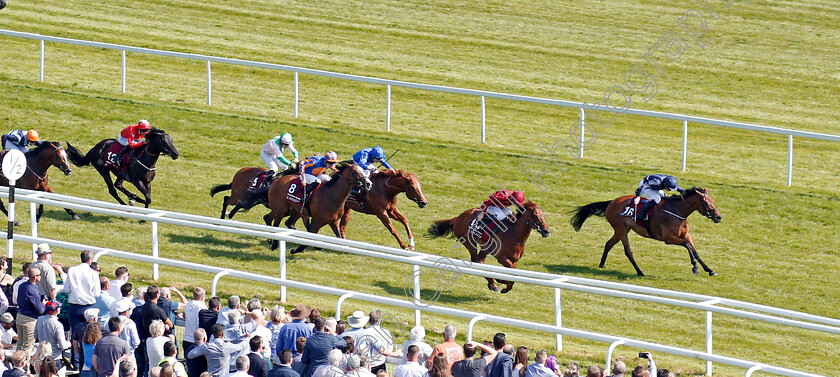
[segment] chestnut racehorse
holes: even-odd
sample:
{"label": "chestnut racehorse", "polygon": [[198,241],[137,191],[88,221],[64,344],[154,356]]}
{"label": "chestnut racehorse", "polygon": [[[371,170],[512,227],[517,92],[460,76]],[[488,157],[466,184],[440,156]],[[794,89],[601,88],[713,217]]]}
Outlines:
{"label": "chestnut racehorse", "polygon": [[[422,192],[421,184],[415,175],[398,169],[395,173],[384,171],[371,175],[372,188],[364,193],[362,197],[364,207],[353,200],[346,201],[343,214],[340,221],[339,228],[342,238],[345,238],[345,230],[350,219],[351,209],[358,212],[375,215],[397,240],[402,249],[415,250],[414,238],[407,220],[397,208],[397,195],[404,192],[407,198],[417,203],[420,208],[424,208],[428,203]],[[409,244],[407,248],[389,219],[395,219],[403,224],[408,234]]]}
{"label": "chestnut racehorse", "polygon": [[704,270],[711,276],[717,275],[702,260],[696,250],[689,232],[688,216],[695,211],[711,219],[716,223],[721,222],[721,216],[715,205],[715,201],[704,188],[695,187],[686,191],[685,196],[675,196],[667,197],[650,212],[648,229],[636,223],[633,218],[619,215],[635,198],[631,195],[623,196],[611,201],[596,202],[580,207],[573,211],[571,223],[575,231],[579,231],[586,219],[592,215],[605,217],[614,230],[614,235],[606,242],[600,265],[603,269],[609,251],[618,241],[622,242],[626,255],[640,277],[644,275],[635,262],[629,243],[628,234],[630,229],[644,237],[662,241],[667,244],[682,245],[688,250],[694,274],[700,274],[696,262],[700,263]]}
{"label": "chestnut racehorse", "polygon": [[[59,169],[66,175],[70,175],[72,172],[65,149],[57,142],[44,141],[36,143],[37,146],[25,153],[27,161],[27,168],[23,175],[15,182],[15,187],[19,188],[49,192],[53,191],[48,184],[48,178],[47,171],[50,166],[55,166]],[[43,213],[43,204],[40,204],[36,214],[36,222],[39,221]],[[0,185],[9,186],[9,180],[0,173]],[[78,216],[72,209],[64,209],[69,214],[70,214],[73,220],[79,220]],[[0,203],[0,209],[4,214],[8,215],[7,210],[1,201]],[[5,154],[0,157],[0,162]]]}
{"label": "chestnut racehorse", "polygon": [[[269,169],[255,167],[242,167],[234,176],[231,183],[214,186],[210,191],[212,197],[218,192],[230,190],[231,194],[223,198],[221,213],[221,219],[228,218],[232,218],[239,210],[243,209],[243,204],[249,202],[253,196],[260,196],[261,203],[268,207],[267,193],[267,189],[258,188],[260,191],[253,192],[249,190],[252,185],[254,180],[262,173]],[[293,174],[296,170],[291,167],[280,174],[284,175]],[[227,208],[231,203],[235,207],[227,214]]]}
{"label": "chestnut racehorse", "polygon": [[[477,208],[468,209],[453,219],[436,221],[428,230],[429,234],[434,237],[440,237],[445,236],[451,232],[470,252],[472,262],[484,263],[485,259],[488,254],[494,255],[501,265],[510,268],[516,268],[516,263],[523,256],[525,244],[533,228],[544,238],[550,236],[550,229],[546,223],[544,213],[536,203],[529,201],[516,213],[516,219],[513,224],[505,223],[494,236],[484,243],[475,237],[470,229],[470,225],[481,210]],[[508,293],[515,282],[499,280],[498,282],[507,285],[500,293]],[[500,290],[494,279],[486,278],[488,282],[488,288],[494,291]]]}

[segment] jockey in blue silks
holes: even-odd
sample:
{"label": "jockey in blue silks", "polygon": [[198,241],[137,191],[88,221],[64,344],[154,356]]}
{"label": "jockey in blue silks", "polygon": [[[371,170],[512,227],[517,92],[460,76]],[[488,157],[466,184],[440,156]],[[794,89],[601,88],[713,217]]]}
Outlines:
{"label": "jockey in blue silks", "polygon": [[363,170],[365,177],[369,177],[370,173],[378,170],[374,163],[381,163],[383,167],[393,172],[394,170],[387,162],[385,158],[385,151],[379,146],[375,146],[372,148],[366,148],[357,152],[352,156],[352,160],[363,168]]}
{"label": "jockey in blue silks", "polygon": [[652,200],[646,203],[638,212],[644,219],[647,219],[647,211],[659,203],[664,195],[664,190],[676,191],[683,195],[685,194],[685,190],[681,188],[678,184],[677,178],[673,176],[664,174],[653,174],[645,177],[641,180],[635,194]]}

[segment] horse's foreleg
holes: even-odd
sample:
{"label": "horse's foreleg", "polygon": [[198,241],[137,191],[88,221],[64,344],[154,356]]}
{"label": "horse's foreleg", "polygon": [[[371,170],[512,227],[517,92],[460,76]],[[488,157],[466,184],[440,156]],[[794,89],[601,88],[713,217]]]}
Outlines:
{"label": "horse's foreleg", "polygon": [[[227,208],[229,203],[228,202],[230,198],[230,196],[224,196],[223,199],[220,219],[225,219],[227,212],[226,214]],[[232,216],[232,215],[228,217],[229,218],[233,217]]]}
{"label": "horse's foreleg", "polygon": [[[407,220],[396,207],[392,207],[394,208],[389,212],[389,216],[403,224],[408,234],[409,240],[408,250],[415,250],[415,244],[413,234],[411,230]],[[397,235],[397,238],[402,246],[402,243]]]}
{"label": "horse's foreleg", "polygon": [[[116,188],[116,183],[113,181],[109,172],[105,170],[97,170],[103,178],[108,188],[108,192],[113,197],[122,205],[126,205],[126,204],[119,195]],[[120,188],[122,188],[121,183],[121,179],[117,179],[120,184]]]}
{"label": "horse's foreleg", "polygon": [[606,243],[604,249],[601,261],[599,265],[600,269],[605,267],[605,263],[609,252],[620,239],[618,235],[614,234]]}
{"label": "horse's foreleg", "polygon": [[150,191],[150,182],[132,181],[133,185],[144,195],[145,200],[140,200],[140,198],[136,199],[144,204],[145,208],[149,208],[152,201]]}
{"label": "horse's foreleg", "polygon": [[[67,208],[63,209],[70,215],[72,220],[78,220],[80,219],[78,215],[71,209]],[[44,188],[44,191],[52,193],[54,192],[47,184]],[[36,217],[36,221],[37,223],[40,219],[40,214],[44,211],[41,209]]]}
{"label": "horse's foreleg", "polygon": [[341,217],[340,220],[339,227],[339,231],[341,235],[341,238],[346,238],[346,227],[349,222],[351,215],[351,211],[349,208],[345,207],[344,212]]}
{"label": "horse's foreleg", "polygon": [[376,214],[382,223],[391,233],[397,240],[401,248],[406,249],[406,246],[401,239],[397,231],[394,227],[390,220],[389,216],[383,211]]}
{"label": "horse's foreleg", "polygon": [[[317,233],[326,224],[320,221],[313,220],[310,224],[306,216],[303,217],[305,225],[307,225],[307,231],[311,233]],[[307,245],[299,245],[295,250],[291,251],[291,254],[295,254],[304,251],[307,247]]]}
{"label": "horse's foreleg", "polygon": [[136,195],[123,187],[123,178],[119,177],[114,183],[114,187],[115,187],[129,198],[129,205],[134,205],[135,202],[142,202],[142,200]]}
{"label": "horse's foreleg", "polygon": [[636,262],[629,244],[629,241],[626,234],[620,239],[624,247],[625,254],[633,266],[636,271],[638,276],[645,276],[645,274],[641,271]]}
{"label": "horse's foreleg", "polygon": [[44,209],[43,204],[40,204],[36,213],[36,223],[40,223],[40,219],[44,211]]}
{"label": "horse's foreleg", "polygon": [[[701,265],[705,271],[710,275],[708,276],[714,276],[718,274],[712,270],[703,262],[698,253],[690,237],[687,237],[688,240],[684,246],[688,249],[691,256],[692,254],[692,259],[696,259]],[[697,269],[695,264],[693,271],[696,274],[698,274]]]}
{"label": "horse's foreleg", "polygon": [[[509,292],[512,288],[514,284],[514,281],[498,280],[499,283],[504,284],[507,286],[503,289],[501,291],[502,294]],[[511,261],[509,258],[504,258],[503,260],[499,260],[500,264],[504,266],[505,267],[512,268],[516,268],[516,262]]]}

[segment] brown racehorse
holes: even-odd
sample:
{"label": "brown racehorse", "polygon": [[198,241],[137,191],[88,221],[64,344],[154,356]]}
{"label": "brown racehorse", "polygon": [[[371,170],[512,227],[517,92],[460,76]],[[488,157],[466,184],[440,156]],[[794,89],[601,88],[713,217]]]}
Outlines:
{"label": "brown racehorse", "polygon": [[[268,201],[266,195],[268,190],[264,189],[257,192],[253,192],[249,190],[252,185],[254,180],[262,173],[269,169],[255,167],[242,167],[234,176],[230,184],[221,184],[213,187],[210,191],[211,197],[219,192],[230,190],[231,194],[223,198],[221,213],[221,219],[228,218],[232,218],[239,210],[243,209],[243,204],[248,202],[254,195],[262,196],[262,203],[268,206]],[[293,174],[297,170],[293,167],[291,167],[280,174],[284,175]],[[227,208],[231,203],[235,207],[227,214]]]}
{"label": "brown racehorse", "polygon": [[[36,144],[36,148],[30,150],[25,154],[27,161],[27,168],[23,176],[15,182],[15,187],[40,191],[53,192],[53,190],[49,187],[47,171],[50,166],[55,166],[59,169],[66,175],[70,175],[72,172],[65,149],[61,146],[59,142],[52,142],[44,141]],[[9,186],[9,180],[0,173],[0,185]],[[39,221],[43,212],[43,204],[40,204],[36,216],[36,222]],[[65,209],[66,212],[71,215],[73,220],[79,220],[78,216],[72,209]],[[1,201],[0,203],[0,209],[4,214],[8,215],[7,210]]]}
{"label": "brown racehorse", "polygon": [[[397,195],[404,192],[408,199],[417,203],[419,207],[423,208],[427,205],[427,201],[422,192],[421,184],[415,175],[399,170],[394,173],[383,171],[371,176],[372,188],[363,195],[364,208],[358,203],[352,200],[345,202],[344,212],[341,218],[339,228],[342,238],[345,238],[345,229],[350,219],[351,209],[358,212],[375,215],[385,226],[397,240],[402,249],[414,250],[414,237],[411,231],[407,220],[397,208]],[[410,242],[407,248],[389,219],[394,219],[402,223],[406,229]]]}
{"label": "brown racehorse", "polygon": [[[435,237],[445,236],[451,232],[470,252],[472,262],[484,263],[485,259],[488,254],[494,255],[501,265],[510,268],[516,268],[516,263],[523,256],[525,244],[533,228],[544,238],[550,236],[550,229],[545,221],[545,214],[535,202],[527,201],[516,215],[516,219],[513,224],[507,223],[489,240],[483,243],[474,237],[470,229],[470,225],[481,210],[477,208],[468,209],[455,218],[437,221],[429,228],[429,234]],[[508,293],[515,282],[499,280],[498,282],[507,285],[500,293]],[[487,277],[488,288],[494,291],[499,290],[495,280]]]}
{"label": "brown racehorse", "polygon": [[[151,183],[156,174],[156,162],[161,154],[170,156],[175,161],[179,156],[179,151],[175,148],[172,138],[163,130],[156,128],[152,128],[146,135],[146,141],[144,145],[133,149],[127,152],[128,175],[127,180],[133,184],[143,195],[143,200],[123,187],[122,182],[127,179],[117,168],[105,164],[111,158],[109,150],[112,144],[118,142],[114,139],[106,139],[101,141],[86,154],[82,154],[79,150],[69,144],[67,148],[71,162],[80,167],[91,164],[102,177],[108,187],[109,193],[121,204],[126,204],[119,196],[117,190],[121,191],[130,199],[129,204],[136,202],[143,203],[147,209],[151,202]],[[112,181],[111,173],[116,177],[116,181]]]}
{"label": "brown racehorse", "polygon": [[689,233],[688,216],[695,211],[711,219],[716,223],[721,222],[721,216],[715,205],[715,201],[704,188],[694,188],[686,190],[685,196],[677,196],[667,197],[650,212],[648,229],[637,224],[632,217],[618,215],[631,203],[635,197],[631,195],[623,196],[611,201],[596,202],[580,207],[573,211],[571,223],[575,231],[579,231],[586,219],[591,215],[604,216],[614,229],[614,235],[606,242],[600,265],[603,269],[609,251],[618,241],[622,242],[626,255],[640,277],[644,275],[635,262],[629,243],[628,236],[630,228],[641,236],[662,241],[667,244],[682,245],[688,250],[694,274],[700,274],[696,262],[700,263],[704,270],[711,276],[717,275],[702,260],[697,252]]}
{"label": "brown racehorse", "polygon": [[[322,183],[309,197],[305,206],[301,203],[291,202],[286,198],[293,180],[298,175],[285,175],[272,182],[268,192],[269,207],[272,211],[264,217],[266,225],[278,226],[282,218],[289,217],[285,223],[288,228],[294,229],[294,224],[298,218],[302,218],[308,232],[316,233],[325,225],[330,225],[336,237],[343,238],[338,228],[338,222],[343,212],[344,204],[354,184],[361,183],[368,190],[371,186],[371,182],[364,175],[360,166],[349,160],[335,164],[338,171],[333,174],[330,181]],[[253,199],[243,205],[243,208],[250,208],[257,204],[259,200]],[[290,253],[301,253],[307,246],[301,245]],[[271,242],[271,250],[277,249],[278,242]],[[305,188],[297,187],[298,191]]]}

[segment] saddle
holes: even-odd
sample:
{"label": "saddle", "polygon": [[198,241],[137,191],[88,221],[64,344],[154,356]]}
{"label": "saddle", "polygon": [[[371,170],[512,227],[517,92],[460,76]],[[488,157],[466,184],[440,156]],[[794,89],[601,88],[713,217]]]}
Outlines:
{"label": "saddle", "polygon": [[122,158],[118,161],[117,157],[123,146],[117,142],[112,142],[104,152],[103,161],[104,159],[104,166],[111,168],[118,172],[124,176],[127,176],[128,172],[128,163],[132,153],[130,150],[123,154]]}
{"label": "saddle", "polygon": [[484,219],[478,221],[478,218],[474,218],[469,225],[469,233],[472,239],[480,242],[481,245],[486,245],[490,240],[491,236],[495,235],[502,228],[501,224],[493,219],[488,215],[485,214]]}
{"label": "saddle", "polygon": [[256,192],[266,190],[270,187],[270,185],[279,175],[275,174],[269,175],[269,171],[260,171],[252,181],[247,191]]}
{"label": "saddle", "polygon": [[[620,216],[628,217],[633,218],[636,223],[641,226],[645,227],[647,230],[650,217],[650,213],[654,210],[656,206],[650,208],[645,216],[641,216],[638,212],[644,205],[652,200],[646,198],[637,196],[624,209],[619,215]],[[649,220],[643,220],[643,218],[647,218]]]}

